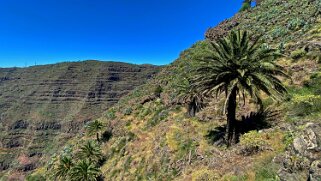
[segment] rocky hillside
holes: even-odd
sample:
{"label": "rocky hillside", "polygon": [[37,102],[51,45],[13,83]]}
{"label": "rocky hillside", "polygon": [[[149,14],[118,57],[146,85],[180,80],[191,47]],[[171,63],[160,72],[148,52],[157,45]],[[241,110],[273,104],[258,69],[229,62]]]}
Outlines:
{"label": "rocky hillside", "polygon": [[2,173],[14,170],[21,172],[26,172],[34,169],[41,165],[45,159],[58,149],[70,138],[80,133],[85,123],[99,117],[109,108],[116,103],[123,96],[136,87],[144,83],[159,71],[160,67],[148,65],[135,65],[123,63],[91,61],[84,62],[62,63],[52,65],[36,66],[25,68],[4,68],[0,69],[0,178]]}
{"label": "rocky hillside", "polygon": [[[164,68],[154,79],[132,91],[129,95],[124,97],[99,120],[107,126],[106,130],[110,133],[111,137],[100,144],[105,160],[99,164],[101,176],[105,180],[237,180],[274,180],[290,181],[321,180],[321,137],[320,133],[321,127],[321,66],[321,0],[264,0],[258,7],[239,13],[215,27],[208,30],[206,34],[206,40],[195,43],[192,47],[182,52],[179,58],[170,65]],[[238,144],[228,148],[218,139],[224,135],[225,117],[222,113],[223,99],[211,99],[206,107],[192,118],[188,116],[185,103],[178,100],[180,93],[180,86],[190,74],[190,70],[199,63],[198,58],[206,53],[209,46],[209,40],[214,41],[224,36],[230,31],[235,29],[248,30],[257,35],[262,35],[267,47],[274,47],[285,56],[278,60],[278,64],[286,68],[292,80],[283,80],[289,92],[284,101],[276,102],[266,96],[263,103],[267,110],[263,113],[257,112],[250,102],[239,106],[237,118],[247,122]],[[70,141],[54,155],[45,167],[37,169],[29,178],[52,179],[60,159],[65,155],[71,155],[75,163],[79,161],[76,156],[84,141],[94,139],[94,137],[80,135]]]}

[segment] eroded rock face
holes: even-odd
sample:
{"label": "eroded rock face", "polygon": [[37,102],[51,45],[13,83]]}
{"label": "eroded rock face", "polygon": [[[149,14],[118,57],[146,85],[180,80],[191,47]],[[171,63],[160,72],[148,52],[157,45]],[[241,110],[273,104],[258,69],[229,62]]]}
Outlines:
{"label": "eroded rock face", "polygon": [[321,180],[321,124],[311,123],[307,123],[309,124],[304,125],[303,130],[297,134],[292,144],[283,155],[280,155],[274,159],[275,162],[281,164],[281,168],[278,173],[279,176],[282,181],[286,181],[307,180],[316,181]]}
{"label": "eroded rock face", "polygon": [[235,18],[227,20],[225,20],[222,22],[217,26],[213,28],[208,29],[205,34],[206,39],[208,39],[212,41],[215,41],[226,36],[230,30],[236,28],[239,24],[237,16],[238,17],[236,14]]}
{"label": "eroded rock face", "polygon": [[[58,64],[41,66],[35,66],[27,68],[10,68],[0,69],[0,171],[15,170],[19,172],[28,172],[36,168],[49,157],[48,152],[54,152],[53,148],[57,148],[57,145],[62,145],[76,134],[80,134],[86,122],[101,117],[102,113],[104,112],[114,104],[123,96],[136,87],[144,83],[158,72],[161,67],[149,65],[135,65],[123,63],[111,62],[87,61],[83,62],[63,63]],[[24,153],[26,159],[31,159],[33,162],[16,165],[20,153]],[[42,157],[41,163],[34,159]]]}

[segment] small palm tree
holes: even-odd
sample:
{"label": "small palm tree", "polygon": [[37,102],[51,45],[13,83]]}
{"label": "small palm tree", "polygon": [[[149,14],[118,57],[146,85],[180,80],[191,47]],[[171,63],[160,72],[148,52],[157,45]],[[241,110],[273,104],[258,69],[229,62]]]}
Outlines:
{"label": "small palm tree", "polygon": [[56,169],[55,168],[54,176],[59,179],[66,179],[68,177],[71,170],[74,164],[73,165],[73,161],[71,157],[66,156],[62,156],[60,159],[59,163]]}
{"label": "small palm tree", "polygon": [[276,64],[274,60],[280,56],[277,51],[264,45],[260,38],[251,43],[248,33],[245,31],[232,31],[227,37],[220,40],[216,43],[212,42],[211,47],[212,51],[207,56],[202,58],[196,72],[198,73],[194,79],[194,86],[203,94],[220,95],[221,93],[225,93],[226,99],[223,109],[227,117],[227,125],[226,138],[229,146],[237,141],[236,132],[236,119],[237,97],[238,97],[244,101],[248,97],[254,98],[257,104],[262,105],[262,99],[261,94],[262,92],[275,99],[280,99],[282,94],[286,93],[286,89],[278,78],[279,76],[288,77],[282,67]]}
{"label": "small palm tree", "polygon": [[178,85],[177,84],[178,92],[179,92],[177,97],[178,101],[179,102],[187,105],[187,112],[188,116],[193,117],[195,117],[196,113],[203,109],[205,107],[205,103],[204,96],[203,96],[195,89],[191,86],[191,81],[186,78],[185,80]]}
{"label": "small palm tree", "polygon": [[98,120],[96,120],[91,122],[86,126],[86,127],[88,134],[89,135],[91,136],[96,134],[96,138],[98,142],[99,140],[99,133],[103,130],[104,126],[102,122]]}
{"label": "small palm tree", "polygon": [[79,151],[78,154],[79,158],[84,159],[88,159],[89,161],[93,161],[98,162],[103,156],[100,148],[98,144],[97,144],[93,141],[88,141],[83,145],[81,146]]}
{"label": "small palm tree", "polygon": [[251,8],[251,4],[252,0],[244,0],[242,4],[241,9],[240,8],[239,12],[245,11]]}
{"label": "small palm tree", "polygon": [[98,169],[94,163],[88,160],[82,160],[76,164],[72,169],[71,172],[71,176],[70,176],[72,181],[96,181],[100,174],[100,170]]}

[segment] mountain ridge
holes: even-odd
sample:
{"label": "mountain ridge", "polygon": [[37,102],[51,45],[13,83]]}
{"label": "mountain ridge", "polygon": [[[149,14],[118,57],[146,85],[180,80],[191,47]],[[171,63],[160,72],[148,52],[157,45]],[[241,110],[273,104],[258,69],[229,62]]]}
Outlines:
{"label": "mountain ridge", "polygon": [[[14,168],[23,171],[31,170],[40,165],[42,158],[46,156],[55,149],[55,139],[61,144],[74,135],[83,129],[83,125],[90,120],[97,118],[106,110],[116,103],[120,97],[126,95],[130,90],[151,78],[162,67],[149,65],[137,65],[119,62],[83,61],[85,62],[70,62],[55,64],[34,66],[26,68],[8,68],[0,69],[0,111],[1,115],[0,122],[0,142],[1,152],[0,167],[2,171]],[[27,163],[11,162],[12,159],[18,161],[20,157],[27,159]]]}

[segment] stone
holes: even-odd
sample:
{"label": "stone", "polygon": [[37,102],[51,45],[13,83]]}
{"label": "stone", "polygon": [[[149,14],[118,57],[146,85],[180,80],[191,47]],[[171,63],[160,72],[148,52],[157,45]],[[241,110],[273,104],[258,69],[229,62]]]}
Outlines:
{"label": "stone", "polygon": [[[314,123],[308,123],[303,126],[304,129],[298,132],[296,137],[294,139],[293,143],[288,147],[286,152],[282,154],[275,157],[274,162],[281,165],[281,167],[278,172],[278,177],[279,175],[280,180],[285,181],[307,180],[316,181],[321,180],[321,160],[320,162],[321,154],[320,144],[321,142],[321,125]],[[298,124],[297,127],[301,127]]]}
{"label": "stone", "polygon": [[318,161],[314,161],[311,165],[309,173],[310,171],[310,180],[313,181],[320,181],[321,179],[321,160],[316,160]]}

